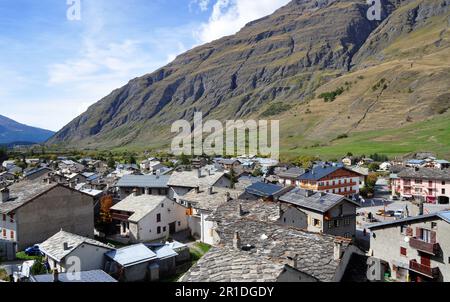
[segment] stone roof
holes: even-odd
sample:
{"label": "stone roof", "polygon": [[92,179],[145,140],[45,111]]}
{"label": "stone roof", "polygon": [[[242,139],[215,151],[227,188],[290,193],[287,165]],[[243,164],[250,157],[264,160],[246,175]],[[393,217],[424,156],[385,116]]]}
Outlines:
{"label": "stone roof", "polygon": [[[73,280],[73,278],[69,278],[67,273],[59,273],[58,278],[59,282],[66,283],[64,282],[89,283],[101,283],[118,282],[105,272],[101,270],[94,270],[90,271],[85,271],[79,272],[78,280]],[[54,279],[52,274],[47,274],[45,275],[40,275],[32,276],[31,279],[32,282],[45,283],[49,283],[54,282],[53,279]]]}
{"label": "stone roof", "polygon": [[275,174],[281,178],[291,179],[295,179],[299,177],[303,174],[305,173],[305,169],[304,169],[297,167],[292,167],[285,171],[280,171]]}
{"label": "stone roof", "polygon": [[271,222],[277,222],[280,218],[280,207],[277,203],[258,200],[233,200],[219,206],[208,218],[208,220],[213,221],[219,222],[225,225],[233,222],[237,220],[248,219]]}
{"label": "stone roof", "polygon": [[420,179],[439,180],[450,180],[450,169],[444,169],[444,170],[429,168],[419,168],[417,169],[411,168],[409,169],[405,169],[398,173],[398,177],[403,178],[416,178]]}
{"label": "stone roof", "polygon": [[124,175],[118,182],[116,186],[119,187],[129,187],[150,188],[168,188],[167,184],[169,180],[170,176],[164,175]]}
{"label": "stone roof", "polygon": [[132,266],[153,260],[157,258],[157,254],[156,254],[143,244],[135,244],[137,245],[128,246],[121,248],[117,250],[111,251],[105,254],[107,257],[124,267],[128,267]]}
{"label": "stone roof", "polygon": [[218,223],[217,232],[221,240],[219,244],[232,249],[234,235],[237,230],[241,239],[241,245],[250,247],[248,254],[252,257],[261,257],[275,263],[285,265],[292,264],[288,257],[293,257],[297,256],[297,264],[296,269],[324,282],[333,282],[337,271],[340,264],[340,260],[335,260],[334,255],[335,241],[338,239],[342,242],[344,251],[348,246],[350,241],[329,235],[315,234],[284,226],[273,223],[244,219],[232,222],[224,223]]}
{"label": "stone roof", "polygon": [[194,188],[198,187],[203,188],[207,188],[215,185],[219,180],[221,178],[225,175],[227,175],[223,172],[213,171],[207,171],[201,168],[200,178],[197,170],[189,171],[178,172],[174,172],[171,176],[168,182],[168,186],[183,187]]}
{"label": "stone roof", "polygon": [[138,222],[150,213],[159,206],[165,201],[171,202],[167,197],[163,196],[149,195],[145,195],[135,196],[132,194],[123,200],[112,207],[111,206],[111,210],[121,211],[133,213],[128,220],[132,222]]}
{"label": "stone roof", "polygon": [[289,203],[299,207],[304,208],[322,213],[325,213],[331,209],[344,201],[351,203],[358,207],[359,205],[341,195],[334,194],[322,192],[314,192],[298,188],[296,188],[287,193],[279,198],[280,201]]}
{"label": "stone roof", "polygon": [[276,282],[278,278],[284,269],[284,265],[270,261],[262,257],[252,255],[246,252],[225,247],[221,248],[216,247],[212,249],[202,258],[181,278],[180,282]]}
{"label": "stone roof", "polygon": [[53,183],[49,184],[40,180],[38,181],[23,181],[15,183],[8,187],[9,191],[10,198],[8,202],[4,203],[0,203],[0,213],[8,213],[20,207],[26,203],[32,200],[38,196],[52,189],[58,185],[57,183]]}
{"label": "stone roof", "polygon": [[194,208],[209,211],[214,211],[220,206],[227,202],[227,194],[230,193],[230,198],[236,200],[244,192],[240,190],[236,190],[225,188],[219,188],[213,187],[210,195],[209,189],[202,189],[197,194],[196,190],[192,190],[183,196],[180,197],[181,200],[191,203]]}
{"label": "stone roof", "polygon": [[[40,250],[55,260],[60,261],[81,245],[86,244],[101,247],[111,250],[115,248],[95,240],[85,237],[63,231],[61,231],[56,234],[45,241],[39,245]],[[66,250],[64,247],[64,243],[67,243],[68,248]]]}

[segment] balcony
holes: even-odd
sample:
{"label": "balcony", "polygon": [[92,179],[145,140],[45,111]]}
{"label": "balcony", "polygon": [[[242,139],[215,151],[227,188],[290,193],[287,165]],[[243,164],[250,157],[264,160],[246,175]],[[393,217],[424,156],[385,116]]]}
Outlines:
{"label": "balcony", "polygon": [[438,253],[439,249],[439,244],[437,243],[429,243],[416,238],[411,238],[409,242],[410,243],[410,247],[420,251],[426,253],[433,255],[435,255]]}
{"label": "balcony", "polygon": [[428,266],[423,265],[414,260],[411,260],[410,262],[409,269],[415,272],[430,278],[437,278],[437,277],[439,274],[439,268],[437,267],[433,268]]}

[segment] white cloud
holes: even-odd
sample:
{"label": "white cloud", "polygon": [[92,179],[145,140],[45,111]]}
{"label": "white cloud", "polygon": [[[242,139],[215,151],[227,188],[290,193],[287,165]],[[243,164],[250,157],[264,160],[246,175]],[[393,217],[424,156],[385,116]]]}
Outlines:
{"label": "white cloud", "polygon": [[198,5],[199,9],[203,12],[207,11],[209,6],[210,0],[192,0],[189,6],[191,8],[192,5]]}
{"label": "white cloud", "polygon": [[217,0],[213,7],[213,10],[208,22],[203,24],[199,30],[195,34],[199,41],[202,43],[210,42],[224,36],[236,33],[249,22],[261,18],[274,12],[275,10],[291,1],[289,0],[260,0],[256,1],[252,0]]}

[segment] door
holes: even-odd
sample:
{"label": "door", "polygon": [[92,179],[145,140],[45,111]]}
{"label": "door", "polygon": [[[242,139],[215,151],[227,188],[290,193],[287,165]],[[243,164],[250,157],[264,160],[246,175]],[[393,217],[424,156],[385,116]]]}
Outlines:
{"label": "door", "polygon": [[170,223],[169,226],[169,231],[170,235],[174,234],[176,231],[176,222],[172,222],[174,223]]}

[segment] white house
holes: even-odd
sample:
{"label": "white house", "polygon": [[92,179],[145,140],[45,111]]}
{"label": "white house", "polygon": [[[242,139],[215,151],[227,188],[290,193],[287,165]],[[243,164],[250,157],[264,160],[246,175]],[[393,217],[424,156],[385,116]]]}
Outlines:
{"label": "white house", "polygon": [[215,171],[211,169],[195,169],[191,171],[174,172],[171,176],[168,182],[169,190],[168,197],[177,201],[179,197],[184,195],[193,189],[203,189],[211,187],[231,188],[231,181],[228,175],[224,172]]}
{"label": "white house", "polygon": [[[114,248],[95,240],[70,233],[61,230],[61,231],[48,239],[39,245],[40,250],[44,253],[45,257],[49,264],[51,270],[57,269],[56,270],[61,273],[67,272],[68,269],[75,269],[75,272],[96,270],[103,269],[105,262],[105,253],[112,251]],[[79,267],[74,266],[74,265],[77,260],[79,260]]]}
{"label": "white house", "polygon": [[180,205],[164,196],[146,195],[138,195],[134,193],[115,205],[111,209],[111,213],[114,220],[120,223],[120,235],[133,243],[144,242],[165,238],[177,232],[182,231],[187,229],[187,222],[186,209]]}

